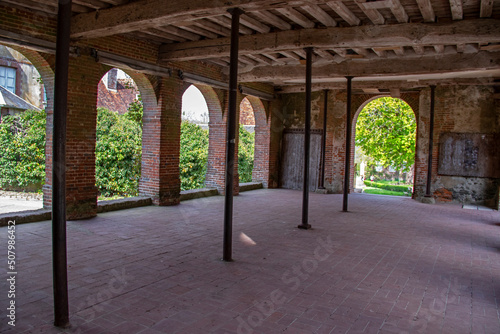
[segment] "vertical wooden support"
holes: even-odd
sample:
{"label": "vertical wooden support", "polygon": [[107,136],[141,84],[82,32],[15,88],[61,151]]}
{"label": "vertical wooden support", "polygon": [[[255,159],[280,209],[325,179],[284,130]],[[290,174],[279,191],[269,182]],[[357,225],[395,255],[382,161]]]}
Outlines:
{"label": "vertical wooden support", "polygon": [[346,125],[346,140],[345,163],[344,176],[343,199],[343,211],[346,212],[348,211],[348,196],[350,185],[349,179],[350,175],[350,164],[351,142],[351,111],[352,89],[352,76],[347,76],[347,90]]}
{"label": "vertical wooden support", "polygon": [[66,219],[66,127],[69,60],[71,10],[72,0],[59,0],[58,11],[55,74],[54,99],[53,144],[52,209],[53,284],[54,302],[54,326],[65,328],[69,327],[68,286],[67,275]]}
{"label": "vertical wooden support", "polygon": [[309,167],[310,145],[310,137],[311,115],[311,101],[312,79],[312,56],[313,48],[309,47],[305,49],[306,53],[306,88],[305,125],[304,148],[304,163],[303,186],[302,220],[302,223],[297,227],[301,229],[310,229],[311,225],[308,222],[309,186]]}
{"label": "vertical wooden support", "polygon": [[431,197],[431,190],[432,168],[432,163],[433,143],[434,121],[435,98],[435,90],[436,86],[430,86],[431,90],[430,105],[430,114],[429,137],[429,141],[428,164],[428,168],[426,188],[426,192],[425,197]]}
{"label": "vertical wooden support", "polygon": [[233,190],[235,143],[237,103],[237,94],[238,90],[237,79],[238,61],[239,23],[240,15],[244,12],[238,8],[234,8],[229,10],[232,16],[231,31],[230,65],[229,92],[227,123],[226,165],[225,194],[224,228],[223,247],[223,261],[232,261],[232,229],[233,207]]}

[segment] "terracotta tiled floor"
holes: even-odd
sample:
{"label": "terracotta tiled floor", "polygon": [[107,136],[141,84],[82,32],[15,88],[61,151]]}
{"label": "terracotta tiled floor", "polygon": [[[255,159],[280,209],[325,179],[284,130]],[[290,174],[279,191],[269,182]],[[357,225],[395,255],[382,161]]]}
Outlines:
{"label": "terracotta tiled floor", "polygon": [[[341,195],[310,194],[310,219],[313,229],[305,231],[295,228],[300,222],[302,192],[287,190],[260,190],[243,193],[235,199],[233,263],[220,262],[222,254],[223,196],[187,201],[176,207],[147,207],[102,214],[91,220],[68,222],[69,286],[72,333],[407,333],[500,333],[499,309],[500,293],[500,215],[497,211],[466,210],[454,205],[426,205],[404,198],[356,194],[349,195],[349,213],[341,213]],[[17,250],[18,270],[16,286],[17,317],[15,330],[9,330],[6,317],[7,289],[6,278],[0,284],[1,319],[0,332],[31,333],[56,333],[62,331],[52,327],[51,222],[17,225]],[[6,257],[6,228],[1,228],[1,254]],[[7,271],[6,259],[1,261],[3,274]]]}

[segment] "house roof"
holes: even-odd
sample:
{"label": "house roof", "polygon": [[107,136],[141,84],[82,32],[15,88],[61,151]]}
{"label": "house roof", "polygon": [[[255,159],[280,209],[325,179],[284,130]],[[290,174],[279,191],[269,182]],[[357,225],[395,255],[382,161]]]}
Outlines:
{"label": "house roof", "polygon": [[39,108],[31,104],[15,94],[11,92],[4,87],[0,85],[0,107],[6,107],[15,109],[26,110],[30,109],[33,110],[40,110]]}

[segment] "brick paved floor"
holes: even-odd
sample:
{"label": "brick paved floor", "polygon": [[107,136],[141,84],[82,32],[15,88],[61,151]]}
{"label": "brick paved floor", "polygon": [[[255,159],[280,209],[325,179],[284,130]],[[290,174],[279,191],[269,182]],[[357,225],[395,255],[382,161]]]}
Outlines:
{"label": "brick paved floor", "polygon": [[[72,333],[400,333],[500,333],[498,304],[500,300],[500,215],[497,211],[464,210],[454,205],[426,205],[404,198],[356,194],[350,196],[349,213],[341,212],[341,195],[310,195],[310,220],[313,230],[297,230],[301,215],[301,192],[286,190],[260,190],[243,193],[235,199],[233,263],[220,262],[222,252],[223,196],[187,201],[176,207],[147,207],[102,214],[91,220],[68,222],[69,286]],[[0,333],[59,333],[52,325],[52,306],[50,221],[17,226],[17,250],[18,269],[16,292],[17,317],[15,330],[9,330],[6,317],[7,289],[6,278],[0,284],[1,319]],[[6,258],[6,228],[1,228],[1,253]],[[2,260],[1,271],[4,278],[7,262]]]}

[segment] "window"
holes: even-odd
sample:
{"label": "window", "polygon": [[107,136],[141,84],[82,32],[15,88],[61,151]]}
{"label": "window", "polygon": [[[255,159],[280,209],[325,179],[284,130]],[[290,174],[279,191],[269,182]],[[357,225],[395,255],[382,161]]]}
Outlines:
{"label": "window", "polygon": [[16,92],[16,70],[17,69],[8,67],[0,66],[0,86],[4,87],[8,90],[15,94]]}

